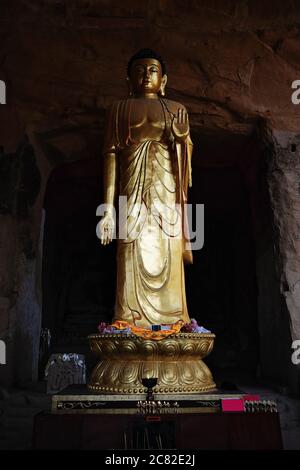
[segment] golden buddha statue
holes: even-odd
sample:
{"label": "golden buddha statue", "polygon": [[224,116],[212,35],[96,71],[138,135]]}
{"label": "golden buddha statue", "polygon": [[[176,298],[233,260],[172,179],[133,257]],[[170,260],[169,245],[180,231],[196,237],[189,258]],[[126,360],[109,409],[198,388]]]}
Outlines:
{"label": "golden buddha statue", "polygon": [[184,263],[192,263],[192,255],[188,239],[187,220],[185,206],[188,188],[191,184],[191,165],[192,145],[186,108],[181,104],[164,98],[167,79],[166,68],[162,58],[152,50],[143,49],[131,58],[128,65],[129,98],[114,103],[110,109],[106,129],[104,152],[104,201],[108,208],[99,224],[101,241],[104,246],[112,241],[116,221],[112,210],[117,198],[122,196],[127,198],[126,235],[123,239],[118,238],[117,261],[117,287],[114,320],[122,320],[138,327],[146,328],[154,324],[174,324],[179,321],[190,322],[186,301]]}
{"label": "golden buddha statue", "polygon": [[[215,336],[206,330],[182,328],[184,323],[190,323],[186,301],[184,263],[192,263],[191,247],[189,241],[186,206],[188,188],[191,184],[191,166],[192,144],[190,137],[187,111],[182,104],[164,98],[167,79],[165,65],[161,57],[151,50],[143,49],[131,58],[128,64],[129,97],[114,103],[109,111],[104,144],[104,199],[106,209],[97,229],[103,245],[110,243],[115,235],[115,201],[119,199],[119,215],[117,261],[117,289],[113,325],[98,325],[99,334],[89,335],[90,349],[99,360],[92,372],[88,388],[92,392],[115,395],[127,394],[137,396],[146,392],[144,379],[155,379],[154,393],[168,394],[191,394],[213,390],[215,386],[212,375],[202,359],[208,355],[213,347]],[[126,207],[120,205],[122,199],[126,199]],[[151,328],[152,325],[165,325],[160,327]]]}

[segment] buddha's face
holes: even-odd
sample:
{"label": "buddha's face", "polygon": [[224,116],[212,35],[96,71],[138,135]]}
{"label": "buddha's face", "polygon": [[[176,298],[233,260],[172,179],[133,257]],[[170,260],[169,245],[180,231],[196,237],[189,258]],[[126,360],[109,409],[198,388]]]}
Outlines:
{"label": "buddha's face", "polygon": [[162,85],[166,80],[166,76],[162,77],[162,70],[160,62],[155,59],[147,58],[145,59],[138,59],[134,61],[131,67],[129,81],[134,95],[157,95],[160,90]]}

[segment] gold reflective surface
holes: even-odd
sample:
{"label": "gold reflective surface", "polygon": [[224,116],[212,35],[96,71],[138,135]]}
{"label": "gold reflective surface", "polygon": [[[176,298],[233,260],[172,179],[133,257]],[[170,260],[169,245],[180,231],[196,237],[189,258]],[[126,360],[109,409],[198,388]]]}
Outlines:
{"label": "gold reflective surface", "polygon": [[131,335],[110,334],[100,335],[89,335],[91,352],[100,360],[92,373],[88,388],[92,391],[111,394],[133,394],[144,393],[146,390],[142,383],[143,378],[157,377],[157,384],[153,389],[155,393],[165,394],[170,393],[183,394],[210,391],[216,388],[211,373],[202,360],[210,353],[214,346],[214,334],[180,333],[159,341],[147,340]]}
{"label": "gold reflective surface", "polygon": [[[149,328],[156,324],[172,325],[179,321],[190,322],[186,299],[184,264],[193,261],[189,240],[186,205],[188,189],[192,184],[191,165],[192,145],[187,110],[182,104],[164,98],[167,77],[163,72],[162,62],[153,58],[140,58],[132,62],[127,79],[129,91],[129,98],[115,102],[108,111],[104,150],[104,199],[107,209],[99,224],[101,242],[104,246],[112,241],[116,223],[113,208],[119,204],[121,197],[126,198],[128,206],[120,208],[118,226],[117,271],[117,285],[114,321],[125,321],[136,327]],[[112,395],[136,394],[145,393],[142,378],[155,377],[159,380],[154,392],[165,394],[191,394],[215,389],[215,384],[209,370],[202,360],[213,349],[215,335],[206,333],[178,333],[157,341],[131,335],[117,334],[93,335],[89,337],[90,346],[99,361],[92,373],[88,388],[92,391]]]}
{"label": "gold reflective surface", "polygon": [[[134,63],[129,83],[131,94],[130,98],[115,102],[111,108],[108,115],[104,150],[105,161],[104,180],[104,202],[113,205],[119,196],[127,197],[127,215],[118,227],[127,237],[118,240],[117,269],[117,288],[114,320],[124,320],[141,327],[164,323],[171,324],[181,319],[185,322],[189,322],[185,288],[184,262],[192,262],[192,256],[185,238],[182,234],[182,228],[187,225],[184,204],[187,200],[188,187],[191,183],[191,165],[192,143],[190,139],[188,117],[185,107],[179,103],[165,99],[162,95],[166,81],[166,76],[162,77],[160,63],[154,59],[142,59]],[[100,223],[101,241],[105,245],[111,241],[115,222],[109,209]]]}

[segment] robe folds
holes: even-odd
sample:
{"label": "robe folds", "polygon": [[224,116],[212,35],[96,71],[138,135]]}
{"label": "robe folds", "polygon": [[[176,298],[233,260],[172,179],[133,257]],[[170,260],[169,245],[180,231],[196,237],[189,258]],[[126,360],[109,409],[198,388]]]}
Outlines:
{"label": "robe folds", "polygon": [[119,202],[117,264],[117,287],[114,320],[123,320],[140,327],[148,327],[154,324],[173,324],[180,320],[190,322],[186,302],[184,262],[193,262],[188,242],[187,219],[185,206],[188,186],[191,182],[191,170],[190,159],[192,142],[188,136],[184,143],[177,142],[172,135],[170,121],[167,121],[163,140],[146,139],[136,142],[131,138],[130,118],[131,114],[131,99],[115,102],[110,111],[107,126],[104,153],[115,153],[118,167],[118,180],[117,195],[122,197]]}

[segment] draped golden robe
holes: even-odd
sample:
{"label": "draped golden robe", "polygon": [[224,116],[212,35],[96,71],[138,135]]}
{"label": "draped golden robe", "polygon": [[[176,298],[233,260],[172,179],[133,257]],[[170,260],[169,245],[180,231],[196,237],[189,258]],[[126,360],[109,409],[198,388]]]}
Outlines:
{"label": "draped golden robe", "polygon": [[168,112],[172,102],[161,100],[161,118],[155,124],[156,128],[161,127],[161,132],[151,138],[143,133],[143,121],[137,126],[138,132],[134,129],[134,121],[132,112],[133,100],[127,99],[115,103],[110,110],[107,126],[104,153],[115,153],[118,167],[118,182],[117,195],[127,197],[127,213],[122,207],[121,221],[119,225],[119,234],[123,232],[124,239],[118,239],[117,262],[117,287],[114,320],[124,320],[137,326],[144,327],[154,324],[172,324],[180,320],[188,323],[189,319],[186,301],[184,266],[184,259],[191,262],[191,254],[182,230],[183,226],[187,224],[186,213],[184,207],[187,197],[188,185],[191,181],[190,160],[192,144],[189,135],[184,143],[175,142],[171,129],[172,113]]}

